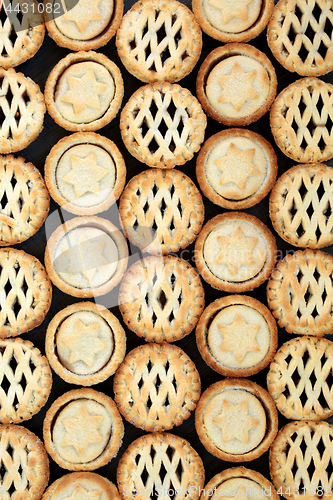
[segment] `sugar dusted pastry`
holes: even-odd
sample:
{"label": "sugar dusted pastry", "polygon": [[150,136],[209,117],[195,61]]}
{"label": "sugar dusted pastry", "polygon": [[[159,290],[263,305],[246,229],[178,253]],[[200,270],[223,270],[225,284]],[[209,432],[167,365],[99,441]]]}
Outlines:
{"label": "sugar dusted pastry", "polygon": [[72,472],[74,473],[66,474],[55,481],[47,488],[41,500],[61,500],[64,498],[68,498],[72,500],[84,500],[89,494],[89,500],[122,500],[115,485],[106,478],[98,474],[89,472]]}

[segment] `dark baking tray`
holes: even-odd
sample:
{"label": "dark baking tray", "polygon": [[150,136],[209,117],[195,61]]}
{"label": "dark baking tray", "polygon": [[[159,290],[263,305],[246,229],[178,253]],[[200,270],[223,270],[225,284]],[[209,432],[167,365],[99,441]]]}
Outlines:
{"label": "dark baking tray", "polygon": [[[60,59],[71,51],[58,47],[50,37],[46,35],[43,45],[33,58],[15,69],[34,79],[44,91],[45,82],[50,72]],[[60,139],[70,133],[60,127],[46,113],[43,131],[31,145],[17,154],[32,162],[43,174],[45,159],[53,145]],[[203,459],[206,475],[205,484],[217,473],[236,464],[225,462],[208,453],[199,440],[195,430],[194,414],[180,426],[169,431],[187,439]],[[46,239],[61,221],[75,216],[60,210],[57,204],[51,199],[50,214],[46,223],[36,235],[17,247],[37,257],[43,263]],[[51,307],[44,322],[37,328],[21,337],[30,340],[45,354],[45,331],[50,321],[56,313],[68,305],[80,300],[65,294],[53,285],[53,297]],[[211,384],[224,378],[207,366],[202,359],[196,346],[194,331],[176,344],[188,354],[195,363],[200,373],[203,391]],[[127,181],[135,175],[149,168],[135,159],[127,151],[120,137],[119,114],[110,124],[96,132],[106,136],[115,142],[124,156],[127,169]],[[30,420],[21,423],[42,438],[42,429],[45,413],[55,399],[66,392],[80,387],[65,382],[53,372],[53,385],[50,397],[44,408]],[[130,443],[145,432],[124,421],[125,433],[122,445],[117,456],[105,466],[95,471],[106,477],[116,484],[116,472],[118,461]],[[125,89],[123,106],[135,90],[144,84],[129,74],[120,61],[115,46],[115,37],[107,45],[98,50],[117,64],[123,76]],[[267,45],[265,31],[249,43],[265,53],[271,60],[276,70],[278,81],[278,92],[300,77],[283,69],[273,57]],[[282,154],[275,144],[269,127],[269,113],[258,121],[246,127],[264,136],[273,146],[278,158],[279,176],[296,163]],[[177,83],[190,90],[195,96],[195,83],[198,70],[205,57],[215,48],[223,44],[203,34],[203,49],[200,59],[192,73]],[[257,205],[244,211],[259,218],[273,231],[268,212],[268,196]],[[268,451],[256,460],[240,464],[258,471],[269,479]],[[97,298],[96,302],[104,304],[122,321],[117,305],[118,287],[106,296]],[[225,211],[203,197],[205,205],[205,223],[216,215]],[[204,282],[206,306],[216,299],[226,295]],[[127,337],[127,352],[145,342],[127,329],[123,323]],[[50,458],[50,484],[59,477],[69,472],[61,468]],[[226,128],[208,117],[205,139]],[[177,168],[189,176],[197,184],[195,173],[196,157],[184,165]],[[91,387],[113,397],[113,376],[106,381]],[[267,304],[265,283],[247,294]],[[280,258],[296,248],[289,245],[275,234]],[[119,226],[117,209],[114,207],[98,215],[109,219]],[[194,266],[193,244],[178,254]],[[266,380],[267,368],[250,379],[267,389]],[[294,336],[279,328],[279,346]],[[136,2],[131,0],[125,0],[125,12]],[[329,74],[322,77],[324,81],[333,83],[333,75]],[[280,428],[288,420],[279,415]],[[190,0],[184,0],[184,4],[191,8]],[[130,246],[130,251],[137,254],[137,249]],[[327,248],[322,250],[332,253],[332,248]],[[333,166],[333,159],[325,163]]]}

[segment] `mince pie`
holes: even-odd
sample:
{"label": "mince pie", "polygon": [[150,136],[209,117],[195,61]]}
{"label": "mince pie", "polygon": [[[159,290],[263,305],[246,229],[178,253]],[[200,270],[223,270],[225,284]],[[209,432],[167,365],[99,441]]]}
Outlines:
{"label": "mince pie", "polygon": [[94,216],[77,217],[66,222],[57,228],[50,237],[47,243],[45,254],[45,265],[51,280],[60,290],[75,297],[93,297],[106,294],[119,283],[127,267],[128,253],[127,244],[123,235],[110,221]]}
{"label": "mince pie", "polygon": [[124,431],[122,419],[113,400],[105,394],[89,388],[83,388],[67,392],[54,401],[45,416],[43,428],[43,432],[45,447],[52,459],[63,468],[75,471],[89,471],[94,470],[108,463],[117,453],[120,447]]}
{"label": "mince pie", "polygon": [[215,216],[203,227],[195,243],[195,257],[197,268],[203,279],[213,287],[228,292],[238,292],[249,291],[263,283],[270,275],[275,265],[276,259],[276,242],[271,232],[258,218],[242,212],[229,212]]}
{"label": "mince pie", "polygon": [[267,387],[276,404],[278,409],[285,417],[295,420],[325,420],[333,414],[333,395],[332,391],[333,373],[333,343],[327,339],[311,337],[297,337],[283,344],[276,354],[270,366],[270,370],[267,376]]}
{"label": "mince pie", "polygon": [[194,364],[185,352],[178,347],[167,343],[158,344],[150,343],[138,347],[129,352],[115,374],[113,388],[118,409],[125,419],[137,427],[149,431],[164,431],[180,425],[189,418],[200,397],[201,389],[200,376]]}
{"label": "mince pie", "polygon": [[204,292],[199,275],[191,265],[181,258],[170,256],[149,256],[134,263],[126,272],[121,282],[118,301],[123,320],[129,329],[135,332],[135,334],[149,342],[171,342],[179,340],[192,331],[202,313],[204,306]]}
{"label": "mince pie", "polygon": [[79,132],[62,138],[52,149],[46,159],[45,168],[45,181],[52,197],[61,207],[70,212],[79,215],[92,215],[107,210],[119,197],[124,187],[126,176],[126,166],[122,155],[115,143],[105,137],[93,132]]}
{"label": "mince pie", "polygon": [[204,218],[204,207],[200,193],[192,180],[183,173],[177,170],[165,169],[151,169],[140,173],[129,181],[120,199],[119,212],[123,228],[128,239],[142,250],[154,254],[167,254],[187,247],[197,236],[202,226]]}
{"label": "mince pie", "polygon": [[46,82],[45,89],[45,100],[48,112],[57,124],[70,131],[94,131],[103,127],[113,120],[119,110],[122,100],[124,89],[122,77],[119,68],[103,54],[91,51],[87,52],[82,51],[77,53],[70,53],[65,58],[61,59],[51,72]]}
{"label": "mince pie", "polygon": [[273,399],[262,387],[249,380],[228,378],[212,384],[202,395],[197,406],[195,417],[195,424],[197,433],[202,443],[209,452],[222,460],[231,462],[250,461],[257,458],[267,451],[274,439],[278,430],[278,420],[277,411]]}
{"label": "mince pie", "polygon": [[251,45],[239,43],[231,43],[211,51],[202,64],[198,73],[196,85],[198,98],[205,112],[214,119],[228,126],[244,126],[256,121],[268,111],[272,104],[276,94],[277,80],[274,68],[267,56]]}
{"label": "mince pie", "polygon": [[126,147],[135,158],[151,167],[166,168],[172,168],[177,165],[183,165],[186,161],[190,160],[199,149],[203,141],[207,120],[199,102],[188,90],[177,85],[166,82],[156,82],[140,88],[132,95],[121,112],[120,127],[122,138]]}
{"label": "mince pie", "polygon": [[281,328],[285,328],[287,332],[304,335],[313,335],[319,337],[333,333],[333,294],[332,289],[333,255],[317,250],[312,250],[308,249],[304,251],[299,250],[292,254],[286,255],[284,259],[279,261],[267,285],[267,297],[268,305]]}
{"label": "mince pie", "polygon": [[61,500],[65,499],[70,500],[122,500],[115,485],[106,478],[98,474],[90,472],[72,472],[74,473],[66,474],[55,481],[47,488],[41,500]]}
{"label": "mince pie", "polygon": [[117,39],[116,43],[119,57],[128,71],[143,82],[164,81],[177,82],[191,72],[198,60],[201,53],[202,43],[201,31],[195,19],[193,14],[187,6],[175,0],[140,0],[132,6],[122,19],[120,27],[117,33]]}
{"label": "mince pie", "polygon": [[333,85],[315,78],[304,78],[294,82],[280,92],[272,106],[270,114],[270,122],[273,136],[276,143],[283,153],[296,161],[304,163],[314,163],[329,160],[333,155]]}
{"label": "mince pie", "polygon": [[274,355],[277,348],[277,328],[274,318],[266,307],[254,298],[243,295],[229,295],[216,300],[207,307],[201,316],[196,329],[196,338],[199,351],[204,360],[212,369],[225,376],[244,377],[253,375],[266,367]]}
{"label": "mince pie", "polygon": [[43,321],[48,311],[51,304],[52,292],[52,286],[44,267],[37,258],[22,251],[14,248],[8,248],[4,249],[0,249],[0,288],[2,292],[0,296],[0,338],[14,337],[31,330],[40,325]]}
{"label": "mince pie", "polygon": [[46,333],[45,342],[45,350],[51,366],[58,375],[66,382],[84,386],[88,386],[102,382],[113,375],[125,356],[126,346],[126,335],[118,319],[107,309],[101,305],[85,301],[73,304],[58,312],[49,323]]}
{"label": "mince pie", "polygon": [[227,129],[212,136],[205,142],[197,158],[196,173],[199,185],[204,194],[214,203],[228,209],[241,209],[250,207],[260,202],[270,191],[276,179],[277,171],[277,159],[273,148],[270,143],[258,134],[249,130],[235,129]]}
{"label": "mince pie", "polygon": [[[152,495],[159,497],[163,494],[163,500],[192,498],[190,500],[198,500],[204,484],[204,468],[201,458],[188,442],[184,438],[168,433],[157,433],[145,434],[132,442],[120,459],[117,470],[117,481],[120,494],[123,500],[142,500]],[[139,497],[136,492],[143,492]],[[180,493],[175,495],[177,489]]]}
{"label": "mince pie", "polygon": [[333,244],[333,169],[325,164],[306,164],[304,165],[297,165],[284,172],[272,189],[269,206],[271,222],[281,238],[295,246],[315,249]]}

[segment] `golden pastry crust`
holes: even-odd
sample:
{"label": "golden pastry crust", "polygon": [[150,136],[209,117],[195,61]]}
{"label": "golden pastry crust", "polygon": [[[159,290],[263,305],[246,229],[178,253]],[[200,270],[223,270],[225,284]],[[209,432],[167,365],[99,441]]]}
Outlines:
{"label": "golden pastry crust", "polygon": [[326,339],[310,337],[297,337],[283,344],[276,354],[271,364],[267,377],[267,387],[279,411],[286,417],[293,420],[325,420],[333,414],[333,397],[331,393],[333,366],[333,343]]}
{"label": "golden pastry crust", "polygon": [[[25,341],[20,338],[12,339],[0,340],[0,353],[2,380],[0,386],[0,421],[2,424],[15,423],[19,423],[24,420],[28,420],[40,410],[45,404],[50,394],[52,383],[52,376],[50,367],[46,357],[29,341]],[[5,387],[7,382],[10,388]]]}
{"label": "golden pastry crust", "polygon": [[0,246],[8,246],[23,242],[35,234],[40,228],[48,215],[50,199],[49,194],[42,177],[37,168],[31,163],[26,161],[21,157],[16,158],[12,155],[0,156],[0,197],[7,202],[2,201],[3,206],[0,207]]}
{"label": "golden pastry crust", "polygon": [[113,375],[125,356],[126,348],[126,335],[118,319],[107,309],[101,305],[86,301],[70,305],[56,314],[48,325],[45,340],[45,352],[52,368],[66,382],[84,386],[90,386],[101,382]]}
{"label": "golden pastry crust", "polygon": [[[224,470],[220,473],[215,475],[204,487],[204,491],[208,493],[208,491],[214,491],[214,494],[210,500],[216,500],[221,496],[225,497],[225,493],[232,490],[231,489],[250,491],[249,497],[256,495],[256,498],[262,500],[267,497],[271,500],[278,500],[279,497],[271,482],[258,472],[241,466],[239,467],[234,467]],[[240,481],[238,483],[229,481],[237,479]],[[239,496],[243,495],[238,491]],[[252,495],[252,491],[255,493]],[[268,490],[269,494],[266,493]]]}
{"label": "golden pastry crust", "polygon": [[[90,3],[80,1],[84,6],[83,9],[77,5],[79,1],[74,1],[74,7],[70,10],[76,9],[71,20],[75,23],[75,17],[79,16],[79,21],[81,20],[82,26],[75,29],[72,34],[69,30],[62,31],[63,26],[60,24],[63,17],[56,14],[53,7],[49,13],[45,8],[45,23],[50,37],[61,47],[65,47],[71,50],[78,51],[85,51],[94,50],[103,46],[110,41],[119,27],[123,13],[123,0],[114,0],[111,2],[104,2],[102,13],[98,6],[96,7],[97,11],[96,21],[91,23],[87,23],[87,15],[83,15],[85,9]],[[45,6],[51,2],[48,0],[44,0]],[[75,37],[75,33],[79,35],[79,39]],[[52,2],[54,7],[55,1]],[[62,3],[60,7],[62,10]]]}
{"label": "golden pastry crust", "polygon": [[283,173],[274,186],[270,195],[269,208],[270,217],[274,228],[282,239],[298,247],[305,247],[313,249],[328,246],[333,243],[333,218],[330,201],[333,197],[333,169],[325,164],[306,164],[304,165],[296,165]]}
{"label": "golden pastry crust", "polygon": [[258,134],[249,130],[233,128],[224,130],[210,137],[203,145],[197,157],[196,174],[199,185],[205,196],[218,205],[228,209],[242,209],[251,207],[258,203],[269,193],[275,182],[278,168],[276,155],[271,144]]}
{"label": "golden pastry crust", "polygon": [[171,255],[163,257],[151,256],[137,261],[128,269],[121,281],[118,300],[120,312],[127,327],[148,342],[172,342],[181,339],[192,331],[201,315],[204,307],[204,290],[199,275],[191,265],[182,259]]}
{"label": "golden pastry crust", "polygon": [[274,0],[258,0],[249,5],[252,1],[243,2],[244,6],[239,6],[239,12],[235,10],[235,2],[223,1],[218,2],[202,0],[192,0],[192,6],[194,14],[202,29],[207,35],[225,43],[234,42],[246,42],[258,36],[264,29],[269,21],[273,11],[274,4]]}
{"label": "golden pastry crust", "polygon": [[48,483],[49,477],[49,464],[48,457],[43,444],[39,438],[29,430],[21,426],[12,424],[0,425],[0,458],[3,464],[4,469],[4,477],[1,482],[3,498],[24,498],[27,500],[39,500],[41,497]]}
{"label": "golden pastry crust", "polygon": [[276,244],[275,239],[267,227],[257,218],[248,214],[240,212],[228,212],[216,216],[204,226],[195,243],[195,259],[197,268],[202,278],[214,288],[229,292],[242,292],[252,290],[264,282],[270,275],[276,263]]}
{"label": "golden pastry crust", "polygon": [[122,500],[115,485],[106,478],[98,474],[90,472],[72,472],[74,473],[66,474],[55,481],[47,488],[41,500],[62,500],[66,494],[66,498],[70,498],[73,494],[75,498],[82,498],[82,495],[90,494],[92,499],[95,498],[99,500]]}
{"label": "golden pastry crust", "polygon": [[267,391],[260,386],[249,380],[228,378],[211,385],[202,395],[197,406],[195,414],[195,424],[197,433],[201,442],[210,453],[223,460],[233,462],[251,461],[257,458],[267,451],[276,436],[278,429],[278,414],[273,400]]}
{"label": "golden pastry crust", "polygon": [[15,337],[33,329],[42,323],[48,311],[51,304],[52,294],[52,286],[44,267],[37,258],[22,251],[12,248],[0,249],[0,287],[3,292],[0,298],[0,305],[1,309],[0,320],[0,338]]}
{"label": "golden pastry crust", "polygon": [[189,8],[175,0],[141,0],[132,6],[122,19],[117,35],[116,45],[120,59],[128,71],[141,81],[145,82],[164,81],[173,82],[178,81],[191,72],[198,60],[202,50],[202,37],[200,28]]}
{"label": "golden pastry crust", "polygon": [[[187,496],[186,491],[191,491],[191,500],[199,500],[199,490],[204,486],[204,468],[201,458],[186,440],[182,438],[169,433],[150,433],[142,436],[131,443],[119,461],[117,472],[117,481],[120,494],[123,499],[134,500],[142,500],[147,499],[147,490],[158,489],[162,491],[174,490],[180,490],[179,500],[184,500]],[[147,472],[149,482],[143,482],[142,476],[145,469]],[[163,478],[160,475],[161,463],[167,472]],[[159,460],[152,460],[156,453]],[[166,493],[165,499],[173,499]],[[132,490],[136,490],[139,494],[133,494]]]}
{"label": "golden pastry crust", "polygon": [[161,254],[165,255],[171,252],[176,252],[180,249],[186,248],[197,236],[204,220],[204,207],[201,194],[191,179],[178,170],[171,170],[153,169],[142,172],[131,179],[125,188],[119,203],[119,213],[124,231],[128,239],[142,250],[155,255]]}
{"label": "golden pastry crust", "polygon": [[333,155],[333,130],[331,125],[333,118],[333,85],[314,78],[309,77],[298,80],[294,82],[280,92],[272,106],[270,114],[270,123],[273,136],[277,145],[285,155],[298,162],[305,163],[315,163],[329,160]]}
{"label": "golden pastry crust", "polygon": [[91,51],[86,52],[82,51],[75,53],[71,53],[59,61],[49,75],[45,85],[45,101],[48,112],[57,124],[69,131],[94,131],[103,127],[112,121],[118,112],[123,98],[124,88],[122,77],[119,68],[103,54]]}
{"label": "golden pastry crust", "polygon": [[113,400],[105,394],[89,388],[83,388],[67,392],[54,401],[46,414],[43,425],[43,436],[46,450],[53,460],[63,468],[76,471],[89,471],[94,470],[108,463],[117,453],[121,445],[124,432],[122,419]]}
{"label": "golden pastry crust", "polygon": [[139,428],[152,432],[158,432],[168,430],[180,425],[189,418],[200,397],[201,391],[200,377],[195,365],[185,352],[178,347],[167,343],[158,344],[150,343],[138,347],[129,352],[118,369],[114,378],[114,398],[120,412],[126,420]]}
{"label": "golden pastry crust", "polygon": [[[0,154],[6,154],[22,150],[35,140],[43,128],[44,115],[46,110],[43,96],[38,85],[29,78],[11,68],[7,70],[0,67],[0,77],[1,85],[0,92],[3,97],[0,104],[0,111],[4,116],[0,131]],[[9,105],[8,99],[12,99],[11,95],[15,97],[15,105]]]}
{"label": "golden pastry crust", "polygon": [[199,102],[188,90],[178,85],[165,82],[156,82],[140,88],[132,95],[122,110],[120,120],[120,130],[124,144],[133,156],[150,167],[169,169],[177,165],[182,165],[193,157],[194,153],[198,151],[203,141],[207,120]]}
{"label": "golden pastry crust", "polygon": [[308,249],[304,251],[299,250],[292,254],[286,255],[284,259],[279,261],[267,285],[267,297],[268,305],[281,328],[285,328],[288,333],[304,335],[313,335],[319,337],[333,333],[332,299],[332,288],[331,277],[333,270],[333,256],[319,250],[312,250]]}
{"label": "golden pastry crust", "polygon": [[93,132],[77,132],[60,140],[51,150],[45,161],[45,181],[52,197],[60,206],[68,211],[77,215],[92,215],[106,210],[117,201],[124,188],[126,176],[126,166],[122,155],[115,143],[105,137]]}
{"label": "golden pastry crust", "polygon": [[275,487],[286,499],[297,500],[301,495],[304,500],[319,500],[324,495],[331,496],[332,481],[329,472],[333,456],[332,444],[333,438],[333,426],[325,422],[307,422],[300,421],[288,423],[280,430],[270,450],[270,474]]}
{"label": "golden pastry crust", "polygon": [[126,241],[122,234],[110,221],[94,216],[85,216],[72,219],[59,226],[52,234],[48,240],[45,252],[45,265],[50,279],[60,290],[73,296],[89,298],[106,294],[118,284],[126,270],[128,258],[128,249]]}
{"label": "golden pastry crust", "polygon": [[318,76],[323,75],[333,70],[333,62],[332,57],[333,43],[329,29],[333,22],[331,0],[322,0],[318,2],[310,2],[306,0],[280,0],[275,6],[267,28],[267,42],[274,56],[283,67],[289,71],[296,72],[302,76]]}
{"label": "golden pastry crust", "polygon": [[268,111],[272,104],[276,95],[277,79],[273,65],[264,53],[250,45],[241,43],[232,43],[215,49],[206,57],[199,70],[196,83],[196,90],[198,98],[204,110],[210,117],[227,126],[244,126],[256,121]]}
{"label": "golden pastry crust", "polygon": [[276,323],[270,312],[262,303],[251,297],[238,295],[230,295],[216,300],[207,307],[201,316],[196,329],[196,336],[197,346],[205,362],[214,370],[227,377],[246,377],[256,374],[268,365],[276,352],[278,336]]}
{"label": "golden pastry crust", "polygon": [[[0,35],[0,67],[7,69],[18,65],[33,57],[42,44],[45,32],[45,28],[43,18],[43,14],[38,12],[38,2],[33,0],[26,0],[24,9],[19,8],[20,4],[18,0],[14,0],[7,5],[11,8],[8,15],[5,4],[3,8],[3,14],[5,18],[2,22],[2,27]],[[18,11],[20,14],[18,17]]]}

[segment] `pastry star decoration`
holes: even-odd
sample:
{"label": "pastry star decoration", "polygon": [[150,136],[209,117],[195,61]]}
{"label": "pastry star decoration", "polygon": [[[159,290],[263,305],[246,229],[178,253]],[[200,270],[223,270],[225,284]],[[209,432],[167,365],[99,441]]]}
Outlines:
{"label": "pastry star decoration", "polygon": [[242,362],[248,351],[261,351],[255,339],[256,336],[260,328],[260,325],[251,325],[246,323],[240,313],[237,313],[232,324],[226,325],[218,325],[218,328],[223,336],[223,340],[219,348],[223,351],[232,351],[238,363]]}
{"label": "pastry star decoration", "polygon": [[[229,497],[220,497],[220,494],[218,498],[222,500],[230,500],[231,497],[234,500],[247,500],[248,498],[248,496],[246,492],[249,490],[247,488],[246,490],[242,487],[240,487],[237,491],[235,496]],[[251,497],[251,492],[250,494],[250,499]]]}
{"label": "pastry star decoration", "polygon": [[87,192],[99,193],[100,191],[99,181],[108,174],[109,171],[97,165],[95,152],[93,152],[85,158],[81,158],[74,155],[70,155],[71,166],[72,168],[62,179],[73,186],[76,198],[79,198]]}
{"label": "pastry star decoration", "polygon": [[248,15],[247,6],[253,1],[251,0],[210,0],[208,3],[221,11],[222,21],[224,25],[233,17],[237,17],[245,21],[248,19]]}
{"label": "pastry star decoration", "polygon": [[227,155],[214,161],[222,171],[222,174],[220,184],[221,185],[231,182],[235,183],[240,189],[245,190],[247,179],[248,177],[260,174],[259,170],[252,162],[255,152],[255,148],[242,151],[240,150],[231,142]]}
{"label": "pastry star decoration", "polygon": [[101,495],[101,490],[95,490],[91,491],[91,490],[88,491],[81,486],[80,484],[76,484],[74,489],[71,495],[65,499],[63,500],[99,500]]}
{"label": "pastry star decoration", "polygon": [[61,443],[61,446],[73,446],[79,456],[82,456],[89,444],[101,443],[102,437],[98,429],[104,418],[102,415],[90,415],[83,404],[81,406],[75,417],[63,418],[62,423],[66,431],[65,437]]}
{"label": "pastry star decoration", "polygon": [[104,92],[107,87],[107,84],[101,83],[96,80],[95,75],[92,68],[81,77],[68,76],[67,81],[70,90],[69,90],[61,97],[61,101],[72,104],[74,109],[74,114],[77,115],[88,107],[95,109],[101,109],[99,96]]}
{"label": "pastry star decoration", "polygon": [[223,398],[222,413],[213,418],[212,420],[216,425],[222,429],[222,442],[225,443],[235,438],[245,443],[249,444],[249,431],[261,422],[248,414],[248,401],[243,401],[236,405]]}
{"label": "pastry star decoration", "polygon": [[73,363],[77,361],[82,361],[90,367],[93,365],[95,355],[103,350],[107,346],[98,338],[98,334],[100,326],[98,322],[91,325],[85,325],[80,319],[76,319],[74,329],[73,335],[61,341],[70,349],[69,363]]}
{"label": "pastry star decoration", "polygon": [[255,265],[255,260],[252,252],[258,241],[258,238],[246,237],[240,227],[238,227],[232,236],[217,236],[217,240],[221,250],[218,254],[214,262],[220,264],[227,264],[228,267],[232,276],[235,276],[242,265],[244,264]]}
{"label": "pastry star decoration", "polygon": [[237,111],[241,110],[247,100],[257,99],[259,95],[251,84],[256,77],[257,71],[247,72],[245,73],[237,61],[234,65],[230,74],[220,76],[218,80],[223,89],[221,94],[218,99],[218,102],[225,103],[229,102],[235,107]]}
{"label": "pastry star decoration", "polygon": [[64,14],[61,19],[63,21],[73,21],[77,26],[80,32],[83,33],[86,29],[90,21],[100,21],[104,19],[98,7],[101,1],[102,0],[79,0],[79,1],[74,8]]}

